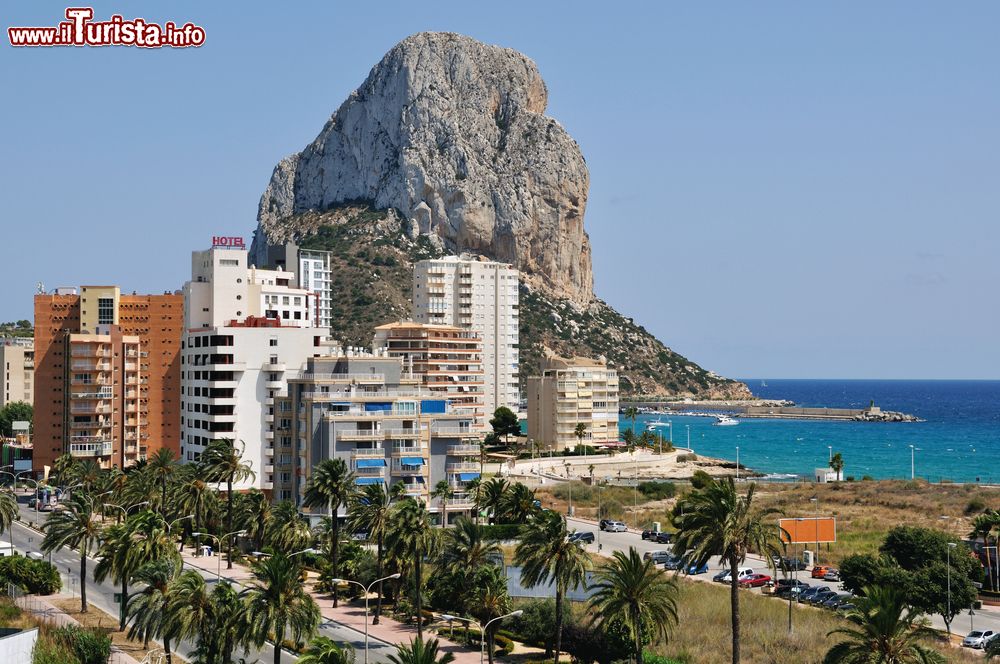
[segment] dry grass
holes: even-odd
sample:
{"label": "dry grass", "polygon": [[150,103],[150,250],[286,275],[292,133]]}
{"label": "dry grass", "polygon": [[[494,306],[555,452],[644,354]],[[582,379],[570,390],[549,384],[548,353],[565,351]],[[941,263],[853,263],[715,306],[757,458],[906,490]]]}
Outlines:
{"label": "dry grass", "polygon": [[[742,621],[741,650],[742,660],[748,664],[807,664],[821,662],[826,652],[837,640],[827,636],[828,631],[847,624],[833,612],[793,604],[793,633],[788,634],[788,603],[748,592],[740,592]],[[653,648],[656,653],[698,664],[724,663],[731,661],[730,599],[728,586],[683,580],[680,585],[679,620],[667,644],[661,644]],[[981,662],[982,658],[962,651],[958,648],[936,643],[932,645],[945,654],[949,662]]]}
{"label": "dry grass", "polygon": [[94,628],[111,636],[113,646],[139,661],[143,660],[149,652],[159,648],[155,643],[151,643],[149,648],[144,648],[142,642],[128,639],[125,633],[118,631],[119,621],[96,607],[92,604],[88,604],[88,613],[80,613],[80,599],[61,597],[59,598],[49,598],[51,603],[76,620],[85,627]]}

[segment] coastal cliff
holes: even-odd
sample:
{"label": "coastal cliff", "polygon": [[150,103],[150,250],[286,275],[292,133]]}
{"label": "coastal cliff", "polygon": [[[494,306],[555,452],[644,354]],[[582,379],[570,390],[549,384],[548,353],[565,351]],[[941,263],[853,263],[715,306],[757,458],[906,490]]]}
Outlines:
{"label": "coastal cliff", "polygon": [[563,355],[604,356],[620,373],[623,394],[643,393],[708,398],[753,398],[746,386],[708,371],[671,350],[640,326],[594,296],[590,241],[583,226],[590,175],[579,146],[557,121],[545,115],[548,91],[533,61],[520,53],[451,33],[418,33],[394,46],[325,124],[313,142],[277,164],[260,201],[252,256],[267,255],[261,248],[293,241],[305,247],[332,250],[336,259],[335,274],[334,334],[347,343],[369,344],[375,324],[410,315],[410,268],[419,259],[464,251],[511,263],[521,271],[520,381],[537,370],[544,347]]}

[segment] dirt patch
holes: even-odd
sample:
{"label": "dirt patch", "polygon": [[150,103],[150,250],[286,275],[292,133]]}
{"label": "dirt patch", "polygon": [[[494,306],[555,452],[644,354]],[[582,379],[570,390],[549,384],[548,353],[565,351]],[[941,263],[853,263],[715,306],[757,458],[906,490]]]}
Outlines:
{"label": "dirt patch", "polygon": [[118,631],[119,619],[109,615],[92,604],[88,604],[88,613],[80,613],[80,600],[76,598],[51,598],[51,603],[79,622],[83,626],[97,629],[108,634],[111,638],[114,647],[126,653],[138,661],[142,661],[150,651],[159,650],[157,645],[151,642],[149,648],[144,648],[142,642],[128,639],[125,633]]}

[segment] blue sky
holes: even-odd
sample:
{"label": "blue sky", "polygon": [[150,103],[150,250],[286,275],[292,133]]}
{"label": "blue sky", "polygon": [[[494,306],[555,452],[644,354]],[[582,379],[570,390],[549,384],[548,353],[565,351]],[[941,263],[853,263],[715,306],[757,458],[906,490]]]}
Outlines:
{"label": "blue sky", "polygon": [[[593,181],[585,223],[593,243],[596,293],[698,363],[727,375],[777,377],[999,378],[997,285],[1000,281],[998,205],[1000,165],[1000,6],[993,3],[635,3],[288,3],[122,2],[94,4],[97,19],[116,13],[158,21],[194,22],[206,27],[206,46],[182,51],[130,49],[11,49],[5,40],[0,58],[3,218],[0,319],[30,317],[34,284],[120,283],[128,291],[157,292],[179,288],[189,273],[189,251],[206,247],[212,234],[251,235],[258,200],[276,161],[310,142],[333,111],[391,46],[412,32],[447,29],[520,50],[536,61],[550,89],[549,111],[581,144]],[[56,25],[66,5],[36,0],[6,3],[3,25]]]}

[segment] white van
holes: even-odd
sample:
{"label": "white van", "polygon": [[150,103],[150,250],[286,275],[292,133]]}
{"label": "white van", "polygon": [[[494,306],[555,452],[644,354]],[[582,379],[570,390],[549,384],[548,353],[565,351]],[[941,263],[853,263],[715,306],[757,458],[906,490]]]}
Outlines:
{"label": "white van", "polygon": [[[737,581],[740,581],[756,572],[751,568],[738,568],[737,573]],[[726,583],[730,582],[731,574],[729,571],[725,571],[716,576],[715,580]]]}

